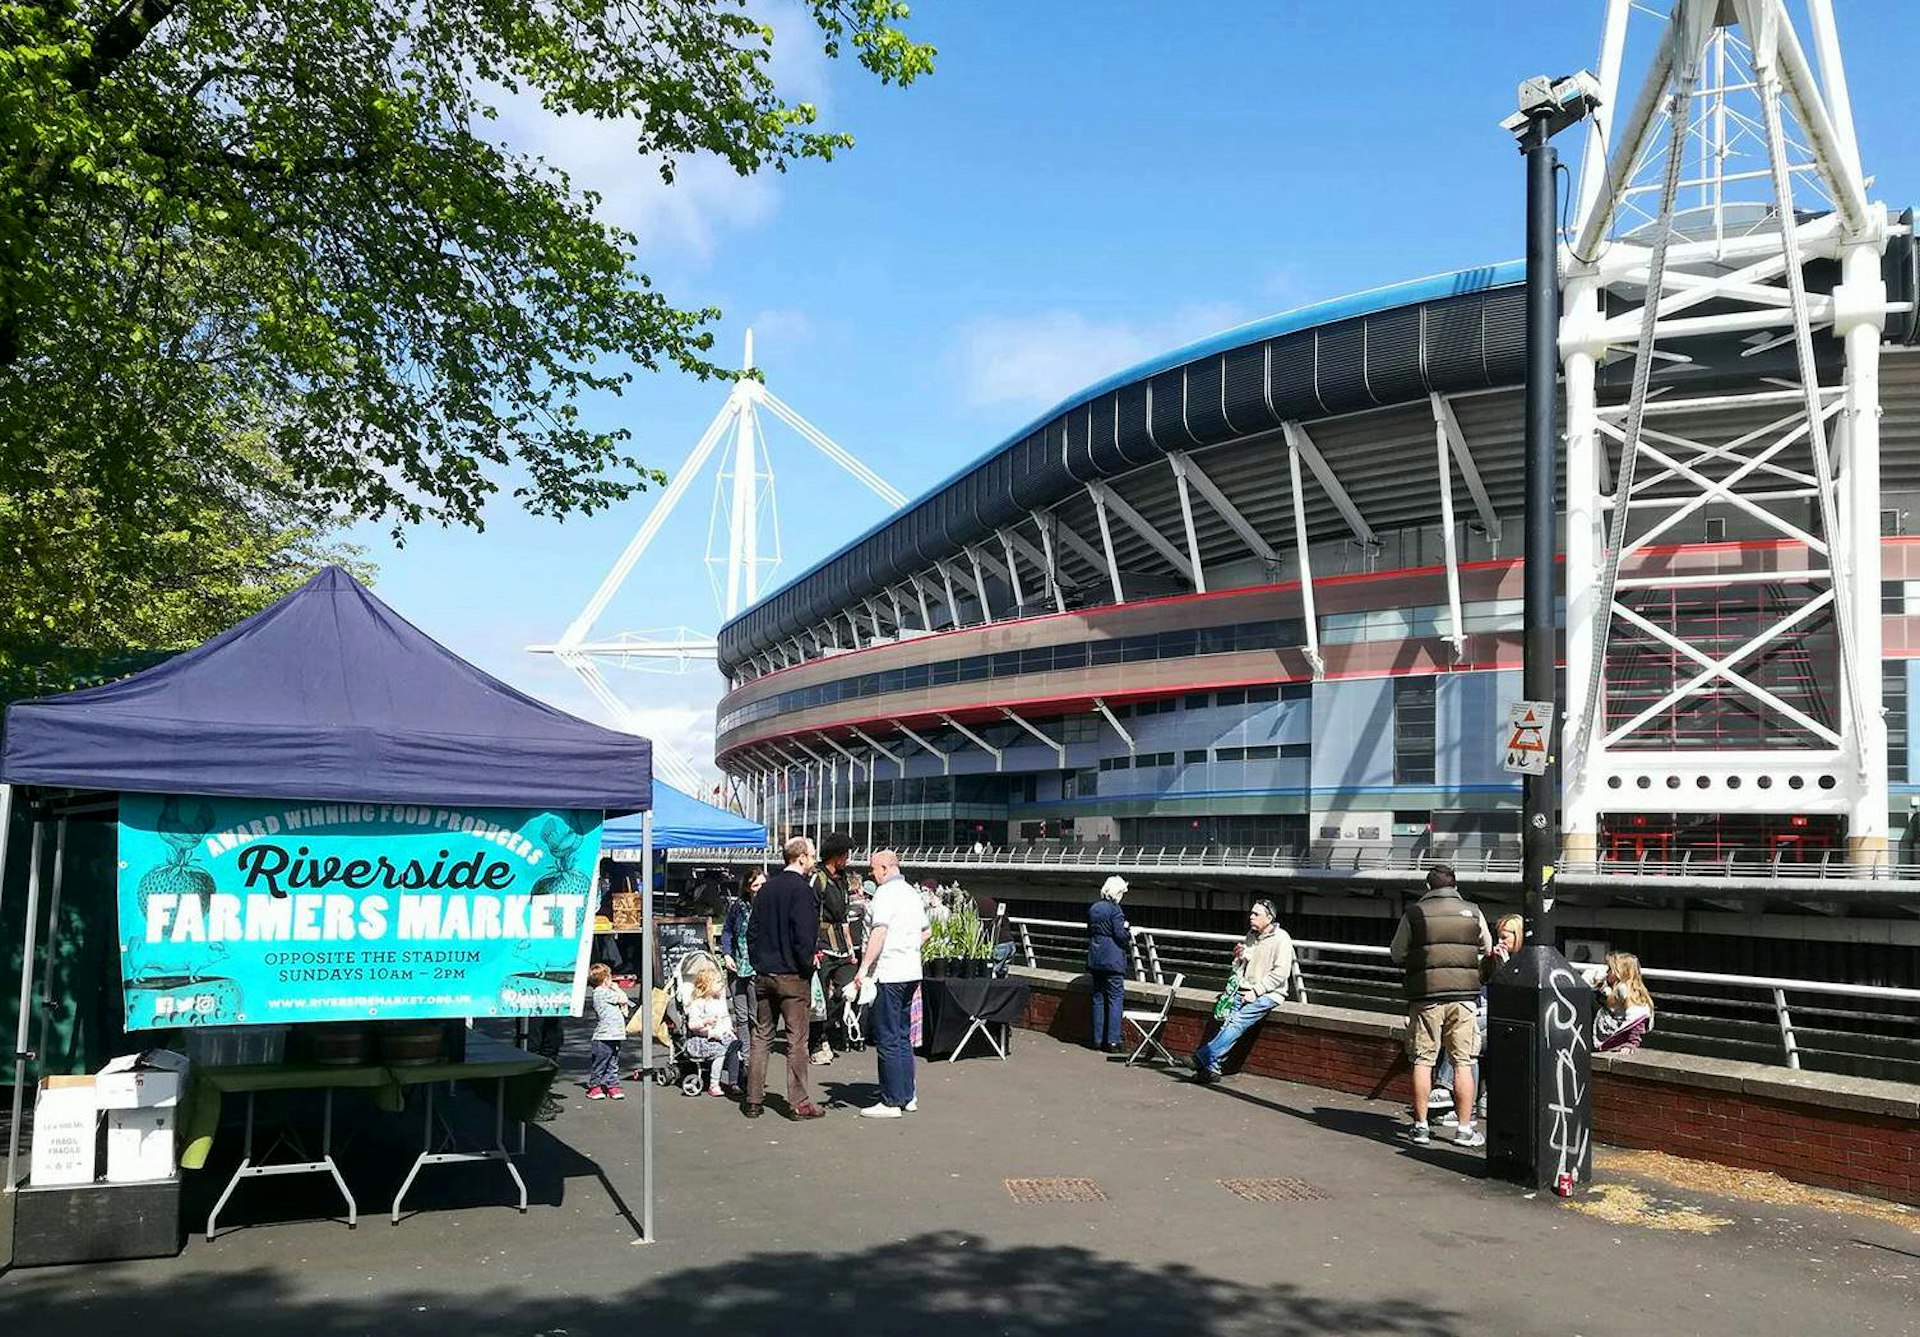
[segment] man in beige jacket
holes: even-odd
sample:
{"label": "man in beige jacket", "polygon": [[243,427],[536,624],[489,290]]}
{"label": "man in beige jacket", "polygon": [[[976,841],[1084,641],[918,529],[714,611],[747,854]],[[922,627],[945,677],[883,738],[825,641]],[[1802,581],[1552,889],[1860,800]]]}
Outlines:
{"label": "man in beige jacket", "polygon": [[1249,913],[1249,934],[1236,948],[1233,980],[1238,987],[1237,1005],[1223,1019],[1214,1037],[1194,1052],[1195,1081],[1208,1082],[1221,1076],[1220,1065],[1243,1033],[1286,997],[1296,965],[1291,937],[1277,925],[1277,911],[1272,901],[1263,899],[1256,902]]}

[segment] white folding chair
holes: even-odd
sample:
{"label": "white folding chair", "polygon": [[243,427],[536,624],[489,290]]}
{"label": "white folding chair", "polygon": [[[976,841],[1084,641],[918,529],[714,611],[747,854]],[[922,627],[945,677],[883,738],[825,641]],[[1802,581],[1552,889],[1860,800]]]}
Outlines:
{"label": "white folding chair", "polygon": [[1126,1066],[1131,1066],[1151,1048],[1168,1066],[1178,1066],[1175,1058],[1160,1042],[1157,1037],[1169,1017],[1176,994],[1184,982],[1184,974],[1176,974],[1168,985],[1161,1006],[1157,1009],[1122,1010],[1123,1021],[1132,1025],[1141,1037],[1140,1042],[1126,1061]]}

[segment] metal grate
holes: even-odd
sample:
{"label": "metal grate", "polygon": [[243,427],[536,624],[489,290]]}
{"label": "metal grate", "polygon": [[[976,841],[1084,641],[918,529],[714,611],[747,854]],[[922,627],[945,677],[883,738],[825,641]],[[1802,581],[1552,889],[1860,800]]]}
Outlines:
{"label": "metal grate", "polygon": [[1236,1196],[1249,1201],[1262,1202],[1276,1202],[1324,1200],[1331,1196],[1318,1187],[1302,1179],[1284,1177],[1280,1178],[1241,1178],[1221,1180],[1217,1182]]}
{"label": "metal grate", "polygon": [[1089,1178],[1052,1177],[1048,1178],[1009,1178],[1004,1181],[1005,1187],[1017,1205],[1064,1203],[1104,1202],[1108,1199],[1098,1184]]}

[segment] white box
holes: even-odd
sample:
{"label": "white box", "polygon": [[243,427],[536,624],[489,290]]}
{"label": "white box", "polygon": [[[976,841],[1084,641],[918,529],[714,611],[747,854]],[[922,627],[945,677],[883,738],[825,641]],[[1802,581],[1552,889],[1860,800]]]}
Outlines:
{"label": "white box", "polygon": [[101,1109],[169,1108],[177,1104],[182,1094],[189,1061],[185,1056],[171,1051],[157,1049],[111,1059],[95,1077],[97,1106]]}
{"label": "white box", "polygon": [[36,1099],[31,1154],[31,1183],[37,1187],[92,1184],[97,1176],[97,1140],[98,1118],[94,1078],[87,1076],[56,1076],[43,1079]]}
{"label": "white box", "polygon": [[116,1108],[105,1111],[106,1135],[106,1180],[110,1183],[125,1183],[168,1179],[175,1173],[175,1111],[171,1108]]}

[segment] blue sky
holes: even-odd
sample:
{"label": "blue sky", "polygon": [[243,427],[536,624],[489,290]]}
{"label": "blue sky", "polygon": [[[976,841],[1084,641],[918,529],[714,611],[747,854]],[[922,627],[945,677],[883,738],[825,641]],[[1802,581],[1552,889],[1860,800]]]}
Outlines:
{"label": "blue sky", "polygon": [[[1132,0],[920,0],[911,29],[940,48],[935,75],[903,92],[800,48],[793,0],[770,0],[761,7],[787,36],[779,74],[858,144],[835,162],[744,181],[711,164],[689,163],[667,191],[608,126],[556,126],[524,106],[506,108],[504,134],[605,195],[608,214],[641,234],[641,265],[680,305],[724,308],[717,335],[730,358],[751,323],[769,387],[910,496],[918,495],[1079,387],[1189,339],[1301,304],[1432,273],[1512,258],[1520,252],[1520,163],[1499,124],[1522,77],[1597,64],[1601,0],[1380,0],[1364,6],[1297,2],[1174,4]],[[651,493],[612,513],[558,525],[494,505],[484,533],[419,529],[396,551],[377,530],[357,534],[380,567],[379,593],[428,632],[508,682],[593,719],[602,713],[565,670],[521,647],[554,639],[586,600],[651,506]],[[1836,0],[1864,162],[1890,206],[1920,203],[1920,165],[1909,102],[1920,7],[1902,0]],[[712,484],[695,485],[597,631],[718,625],[704,567]],[[771,426],[785,562],[775,585],[881,519],[882,505],[785,429]],[[726,387],[671,374],[641,378],[625,396],[588,405],[595,420],[628,426],[641,459],[673,470],[722,402]],[[709,671],[684,675],[610,674],[650,730],[706,760],[719,675]],[[1637,85],[1642,23],[1624,81]],[[1580,136],[1569,134],[1562,153],[1577,166]]]}

